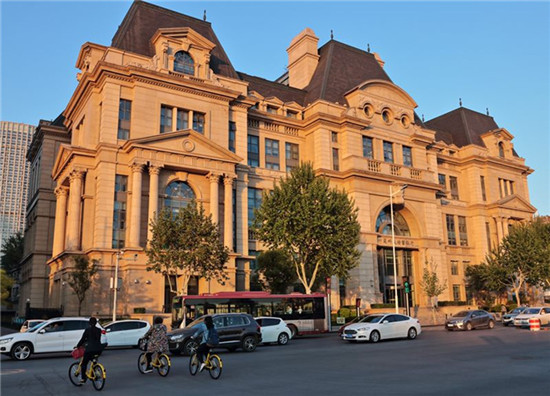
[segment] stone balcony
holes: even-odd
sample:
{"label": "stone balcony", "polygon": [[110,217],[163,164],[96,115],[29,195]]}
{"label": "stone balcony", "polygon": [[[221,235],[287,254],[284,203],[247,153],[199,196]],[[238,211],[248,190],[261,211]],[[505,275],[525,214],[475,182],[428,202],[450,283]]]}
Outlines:
{"label": "stone balcony", "polygon": [[398,164],[389,163],[373,159],[356,156],[348,156],[342,160],[341,170],[355,169],[375,174],[384,175],[427,182],[435,182],[435,177],[434,172],[422,169],[413,168]]}

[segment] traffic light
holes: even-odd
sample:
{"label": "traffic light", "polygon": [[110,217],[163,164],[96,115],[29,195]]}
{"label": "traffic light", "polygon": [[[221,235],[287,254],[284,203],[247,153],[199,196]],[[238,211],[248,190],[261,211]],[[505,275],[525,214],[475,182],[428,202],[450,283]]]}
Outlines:
{"label": "traffic light", "polygon": [[407,276],[403,276],[402,279],[405,290],[405,293],[410,293],[410,288],[409,277]]}

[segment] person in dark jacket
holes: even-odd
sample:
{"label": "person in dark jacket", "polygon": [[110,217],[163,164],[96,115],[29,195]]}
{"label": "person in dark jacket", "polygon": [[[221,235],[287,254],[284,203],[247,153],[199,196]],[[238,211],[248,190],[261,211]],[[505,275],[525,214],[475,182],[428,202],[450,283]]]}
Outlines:
{"label": "person in dark jacket", "polygon": [[99,355],[102,351],[103,347],[101,343],[101,329],[96,326],[98,320],[94,317],[89,318],[89,327],[85,329],[82,337],[75,348],[79,348],[81,346],[85,344],[85,351],[81,367],[81,378],[80,382],[82,383],[86,382],[86,372],[88,364],[93,358],[95,355]]}

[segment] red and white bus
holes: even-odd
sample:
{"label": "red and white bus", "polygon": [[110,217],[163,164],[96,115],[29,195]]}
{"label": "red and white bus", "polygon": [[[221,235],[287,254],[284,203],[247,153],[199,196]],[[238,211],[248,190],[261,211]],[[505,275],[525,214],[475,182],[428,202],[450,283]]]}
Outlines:
{"label": "red and white bus", "polygon": [[284,294],[272,294],[265,292],[218,292],[220,293],[180,296],[174,297],[172,303],[172,328],[184,327],[193,320],[205,314],[242,312],[250,314],[255,317],[262,316],[271,316],[278,317],[284,320],[295,335],[316,334],[328,331],[328,308],[325,295],[321,293],[305,294],[298,293]]}

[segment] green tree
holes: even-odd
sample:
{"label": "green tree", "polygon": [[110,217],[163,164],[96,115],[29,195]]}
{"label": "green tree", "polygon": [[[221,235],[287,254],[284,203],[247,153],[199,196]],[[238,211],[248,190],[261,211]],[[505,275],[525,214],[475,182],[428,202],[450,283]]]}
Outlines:
{"label": "green tree", "polygon": [[441,282],[437,274],[437,265],[431,257],[430,262],[426,259],[423,271],[422,279],[419,284],[422,289],[426,295],[430,299],[430,303],[432,308],[432,313],[433,323],[435,324],[436,320],[435,316],[436,306],[437,308],[436,298],[440,295],[445,291],[447,287],[445,283]]}
{"label": "green tree", "polygon": [[24,251],[24,240],[22,232],[19,232],[13,235],[12,235],[3,241],[1,249],[2,257],[0,258],[1,262],[1,268],[5,270],[9,275],[18,269],[19,269],[21,260],[22,260]]}
{"label": "green tree", "polygon": [[94,259],[90,262],[87,256],[78,255],[80,256],[71,256],[74,263],[74,267],[70,273],[67,282],[77,296],[78,302],[78,315],[81,316],[81,306],[87,292],[91,286],[93,276],[97,273],[98,261]]}
{"label": "green tree", "polygon": [[292,170],[290,175],[280,180],[271,193],[264,194],[262,203],[259,209],[255,211],[254,229],[258,238],[271,250],[280,249],[289,257],[293,265],[299,281],[304,287],[306,293],[310,293],[318,277],[326,277],[336,275],[342,278],[347,278],[349,270],[357,265],[360,254],[357,248],[359,242],[360,226],[357,220],[357,210],[345,191],[341,191],[329,187],[329,181],[325,178],[316,176],[311,164],[303,164]]}
{"label": "green tree", "polygon": [[12,278],[7,275],[6,271],[2,268],[0,271],[1,296],[1,301],[2,305],[6,305],[9,303],[8,299],[11,293],[11,289],[15,282]]}
{"label": "green tree", "polygon": [[257,258],[257,272],[263,276],[258,279],[264,290],[268,290],[272,293],[285,294],[288,288],[294,284],[297,280],[296,272],[292,263],[284,251],[278,250],[269,250],[261,253]]}
{"label": "green tree", "polygon": [[488,265],[484,264],[480,264],[478,265],[471,265],[467,267],[465,272],[466,280],[466,285],[469,291],[475,299],[478,305],[491,305],[500,296],[506,293],[507,288],[498,281],[496,275]]}
{"label": "green tree", "polygon": [[177,285],[172,285],[171,275],[182,275],[182,293],[186,293],[190,277],[196,275],[207,280],[215,279],[222,284],[228,278],[225,272],[225,264],[229,258],[229,251],[220,241],[220,236],[217,225],[212,222],[211,216],[207,216],[202,205],[198,206],[196,202],[192,200],[185,208],[181,208],[177,214],[173,215],[171,211],[165,209],[160,212],[157,218],[151,222],[152,238],[149,242],[149,246],[145,251],[148,257],[147,270],[163,274],[168,280],[172,294],[177,292]]}

